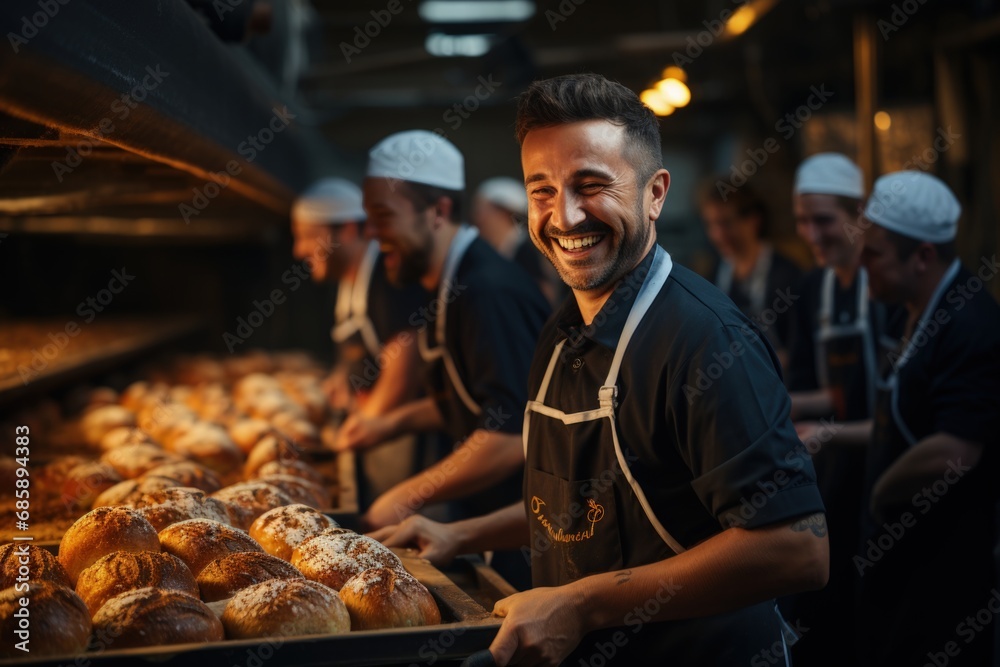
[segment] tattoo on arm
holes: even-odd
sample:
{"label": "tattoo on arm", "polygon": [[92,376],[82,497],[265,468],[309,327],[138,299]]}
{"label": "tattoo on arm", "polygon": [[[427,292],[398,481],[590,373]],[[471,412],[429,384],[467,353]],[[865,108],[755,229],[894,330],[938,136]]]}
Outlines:
{"label": "tattoo on arm", "polygon": [[796,532],[802,532],[807,530],[811,531],[814,536],[819,537],[823,537],[827,536],[828,532],[825,514],[819,513],[804,518],[797,521],[791,525],[791,529]]}
{"label": "tattoo on arm", "polygon": [[616,585],[621,585],[626,583],[630,581],[632,572],[630,569],[615,573]]}

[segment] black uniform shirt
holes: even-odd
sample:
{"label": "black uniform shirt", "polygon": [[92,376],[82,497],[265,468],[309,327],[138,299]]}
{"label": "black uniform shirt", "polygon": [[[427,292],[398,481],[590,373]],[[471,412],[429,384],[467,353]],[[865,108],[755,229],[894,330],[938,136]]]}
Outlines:
{"label": "black uniform shirt", "polygon": [[[631,469],[667,530],[686,547],[732,526],[761,526],[823,511],[809,455],[801,445],[789,419],[790,403],[773,350],[753,324],[722,292],[699,276],[675,263],[667,280],[641,322],[624,355],[619,377],[617,422],[622,450],[633,452],[639,461]],[[622,281],[589,326],[584,326],[575,298],[567,301],[544,329],[530,375],[530,395],[534,399],[555,345],[567,338],[547,394],[558,399],[558,408],[569,413],[598,407],[598,390],[605,381],[621,332],[654,255],[651,251],[640,266]]]}
{"label": "black uniform shirt", "polygon": [[765,287],[765,297],[761,306],[762,312],[755,312],[753,296],[750,292],[750,280],[740,280],[733,276],[728,295],[746,316],[752,318],[767,335],[769,340],[778,348],[788,348],[792,326],[792,307],[796,296],[795,292],[802,280],[803,275],[801,270],[793,261],[773,250]]}
{"label": "black uniform shirt", "polygon": [[[486,242],[478,238],[472,242],[458,266],[450,294],[444,296],[447,306],[445,339],[447,347],[468,392],[482,410],[478,415],[470,410],[455,391],[441,364],[433,364],[430,383],[450,436],[460,442],[478,428],[516,435],[521,432],[525,404],[528,371],[539,333],[551,310],[538,289],[519,267],[504,259]],[[434,317],[438,305],[417,326],[426,326],[433,346],[436,324]]]}

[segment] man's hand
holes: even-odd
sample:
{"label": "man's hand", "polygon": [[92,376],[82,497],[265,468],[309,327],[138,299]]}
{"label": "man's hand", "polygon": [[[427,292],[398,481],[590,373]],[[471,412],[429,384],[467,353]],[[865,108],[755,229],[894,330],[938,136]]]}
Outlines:
{"label": "man's hand", "polygon": [[409,517],[400,524],[387,526],[368,534],[373,538],[390,547],[411,547],[419,550],[419,556],[426,559],[436,566],[446,566],[455,558],[461,547],[461,541],[457,531],[452,524],[445,524],[436,522],[419,515],[414,515]]}
{"label": "man's hand", "polygon": [[376,446],[391,438],[392,434],[392,425],[389,419],[385,417],[365,417],[356,413],[349,415],[337,432],[333,447],[335,451],[356,451]]}
{"label": "man's hand", "polygon": [[345,368],[338,366],[323,381],[321,386],[323,391],[327,398],[329,406],[334,410],[339,411],[349,411],[353,409],[354,405],[352,393]]}
{"label": "man's hand", "polygon": [[574,592],[575,588],[563,586],[555,588],[537,588],[511,596],[497,602],[492,613],[505,619],[490,648],[496,664],[501,667],[511,664],[534,666],[557,666],[577,647],[586,631],[582,624],[579,608],[581,602]]}

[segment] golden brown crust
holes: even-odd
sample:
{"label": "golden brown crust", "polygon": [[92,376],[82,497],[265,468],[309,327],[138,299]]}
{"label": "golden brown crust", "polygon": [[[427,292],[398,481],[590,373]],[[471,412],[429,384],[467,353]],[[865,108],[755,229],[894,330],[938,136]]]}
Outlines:
{"label": "golden brown crust", "polygon": [[303,504],[316,508],[329,508],[331,504],[331,497],[329,492],[322,487],[300,477],[289,475],[275,474],[257,477],[255,481],[273,485],[283,491],[295,503]]}
{"label": "golden brown crust", "polygon": [[152,526],[138,511],[123,507],[99,507],[84,515],[68,529],[60,543],[58,559],[75,585],[81,572],[102,557],[116,551],[159,551],[159,540]]}
{"label": "golden brown crust", "polygon": [[209,563],[232,553],[243,552],[263,552],[262,547],[245,532],[226,524],[205,519],[192,519],[174,524],[161,531],[159,538],[163,550],[175,555],[185,562],[196,578]]}
{"label": "golden brown crust", "polygon": [[224,609],[222,619],[228,637],[233,639],[314,634],[340,634],[350,631],[350,617],[337,592],[316,582],[300,579],[273,579],[249,587],[237,593]]}
{"label": "golden brown crust", "polygon": [[[91,619],[85,604],[71,589],[46,581],[29,583],[27,589],[8,588],[0,591],[0,634],[4,639],[0,644],[0,658],[17,658],[81,654],[86,650],[91,634]],[[28,635],[30,654],[16,648],[16,644],[20,639],[14,630],[21,629],[18,618],[13,615],[23,608],[20,603],[22,598],[28,599],[29,624]]]}
{"label": "golden brown crust", "polygon": [[272,509],[263,514],[254,521],[250,528],[250,534],[264,549],[268,553],[288,561],[296,547],[304,541],[322,532],[328,528],[337,527],[337,523],[325,515],[307,505],[295,504]]}
{"label": "golden brown crust", "polygon": [[241,450],[244,454],[248,454],[259,441],[265,436],[274,434],[275,430],[268,421],[257,419],[240,419],[232,424],[229,428],[229,434],[233,441]]}
{"label": "golden brown crust", "polygon": [[152,436],[139,428],[122,426],[115,428],[107,432],[102,438],[100,444],[100,449],[105,452],[119,447],[134,444],[149,444],[159,446]]}
{"label": "golden brown crust", "polygon": [[265,476],[278,474],[300,477],[314,484],[324,487],[327,483],[322,474],[314,468],[304,461],[300,460],[279,461],[275,460],[263,464],[254,471],[254,478],[259,478]]}
{"label": "golden brown crust", "polygon": [[[47,581],[56,585],[72,588],[72,583],[64,568],[53,554],[47,550],[33,545],[22,542],[15,544],[11,543],[0,546],[0,589],[5,589],[26,581],[38,582]],[[27,568],[27,577],[23,568]]]}
{"label": "golden brown crust", "polygon": [[300,572],[285,561],[266,553],[254,552],[238,552],[213,561],[204,568],[197,579],[203,601],[211,602],[230,598],[239,591],[253,585],[272,579],[289,579],[304,578]]}
{"label": "golden brown crust", "polygon": [[230,511],[230,516],[233,523],[243,529],[248,529],[255,519],[269,510],[294,503],[285,493],[275,486],[259,482],[246,482],[223,488],[211,496],[236,508]]}
{"label": "golden brown crust", "polygon": [[159,466],[182,461],[182,458],[157,446],[143,443],[126,445],[105,452],[101,458],[102,462],[112,466],[124,479],[134,479]]}
{"label": "golden brown crust", "polygon": [[158,476],[173,479],[178,482],[178,486],[195,488],[210,494],[220,489],[222,485],[217,475],[207,468],[193,461],[185,461],[159,466],[147,472],[144,476]]}
{"label": "golden brown crust", "polygon": [[90,508],[97,497],[108,489],[123,481],[121,475],[113,468],[105,463],[97,462],[88,462],[72,468],[67,474],[60,487],[62,502],[79,510]]}
{"label": "golden brown crust", "polygon": [[134,502],[134,507],[142,513],[158,532],[172,524],[189,519],[202,518],[227,523],[230,519],[229,511],[224,503],[207,495],[201,490],[188,487],[173,487],[145,494]]}
{"label": "golden brown crust", "polygon": [[256,470],[266,463],[273,461],[284,463],[301,460],[303,456],[302,451],[289,439],[280,435],[267,435],[258,442],[247,456],[243,471],[245,479],[252,479],[255,475]]}
{"label": "golden brown crust", "polygon": [[114,637],[113,644],[114,649],[189,643],[199,643],[221,641],[225,635],[219,618],[201,600],[181,592],[154,588],[143,588],[123,593],[107,601],[95,615],[93,621],[95,634]]}
{"label": "golden brown crust", "polygon": [[199,590],[194,577],[185,563],[174,555],[161,552],[115,552],[100,559],[81,573],[75,591],[84,601],[91,615],[95,615],[105,602],[121,593],[142,588],[153,587],[179,591],[195,597],[199,597]]}
{"label": "golden brown crust", "polygon": [[374,568],[363,571],[346,582],[340,592],[341,597],[351,616],[353,629],[357,630],[408,627],[439,624],[441,620],[439,608],[427,588],[408,573],[399,569],[387,568]]}
{"label": "golden brown crust", "polygon": [[307,579],[317,581],[339,591],[348,580],[362,571],[373,568],[384,567],[403,569],[401,561],[394,553],[374,539],[341,529],[326,529],[318,535],[304,541],[294,549],[290,562],[304,574]]}
{"label": "golden brown crust", "polygon": [[93,507],[110,506],[131,506],[145,494],[160,490],[180,486],[175,480],[147,474],[138,479],[123,481],[109,488],[103,492],[94,500]]}

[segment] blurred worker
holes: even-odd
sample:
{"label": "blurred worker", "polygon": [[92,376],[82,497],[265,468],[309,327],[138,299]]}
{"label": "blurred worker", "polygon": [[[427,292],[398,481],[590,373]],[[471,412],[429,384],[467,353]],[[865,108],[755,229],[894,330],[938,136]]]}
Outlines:
{"label": "blurred worker", "polygon": [[721,193],[715,184],[718,178],[704,184],[699,197],[700,211],[707,236],[720,257],[713,281],[765,334],[781,360],[783,368],[787,368],[788,358],[787,348],[790,336],[791,313],[802,272],[796,264],[775,250],[764,238],[767,224],[767,211],[764,203],[748,183],[728,193]]}
{"label": "blurred worker", "polygon": [[[356,449],[370,447],[403,433],[443,430],[457,443],[453,452],[436,464],[384,493],[364,516],[369,527],[393,525],[431,503],[460,499],[462,512],[475,516],[504,506],[521,496],[523,457],[520,433],[527,396],[527,375],[538,335],[551,310],[538,289],[521,269],[505,260],[469,226],[462,224],[461,204],[464,187],[464,157],[452,144],[434,133],[417,130],[390,135],[371,150],[364,188],[364,205],[385,256],[389,279],[398,284],[418,282],[438,297],[420,316],[418,336],[421,356],[430,367],[429,397],[368,419],[353,418],[343,427],[342,447]],[[515,551],[509,556],[526,572],[526,561]]]}
{"label": "blurred worker", "polygon": [[[412,341],[415,333],[407,318],[428,303],[430,296],[418,286],[397,287],[390,284],[377,242],[366,240],[364,231],[365,215],[360,187],[349,181],[339,178],[325,178],[312,185],[296,201],[292,209],[293,255],[310,263],[312,280],[338,283],[332,339],[336,345],[337,362],[325,385],[334,410],[341,413],[356,411],[359,415],[380,414],[416,397],[421,387],[418,356]],[[413,473],[413,440],[397,442],[381,451],[361,454],[359,464],[361,501],[364,506],[376,495]]]}
{"label": "blurred worker", "polygon": [[483,239],[493,246],[501,256],[521,266],[536,283],[550,304],[555,307],[568,296],[569,292],[554,269],[548,262],[544,262],[539,252],[530,241],[524,227],[527,213],[527,199],[523,183],[508,177],[495,177],[482,182],[477,190],[473,203],[471,222],[479,231]]}
{"label": "blurred worker", "polygon": [[824,590],[803,594],[787,604],[788,617],[800,619],[810,630],[793,649],[794,661],[810,665],[854,664],[852,633],[856,575],[852,560],[859,535],[858,519],[862,508],[865,456],[870,437],[878,371],[898,338],[899,319],[893,323],[894,337],[885,306],[869,299],[867,274],[860,264],[862,245],[858,224],[864,197],[863,172],[844,155],[824,152],[806,159],[797,170],[792,198],[797,232],[807,242],[819,267],[805,276],[794,309],[788,380],[792,401],[792,417],[803,442],[815,443],[811,451],[830,527],[830,581]]}
{"label": "blurred worker", "polygon": [[907,318],[904,340],[880,388],[873,441],[869,452],[866,489],[869,511],[863,543],[855,562],[861,577],[861,603],[865,649],[862,655],[866,665],[993,665],[992,636],[1000,606],[992,557],[998,490],[995,445],[1000,431],[1000,309],[986,287],[1000,269],[995,255],[970,272],[956,259],[954,243],[961,207],[948,187],[932,175],[908,170],[884,176],[877,181],[864,211],[864,262],[875,298],[904,305]]}

